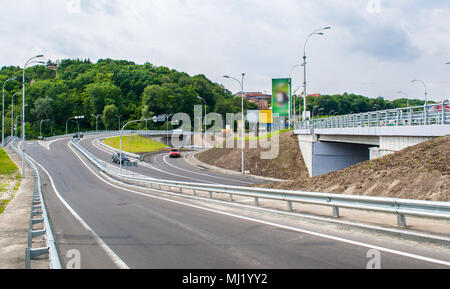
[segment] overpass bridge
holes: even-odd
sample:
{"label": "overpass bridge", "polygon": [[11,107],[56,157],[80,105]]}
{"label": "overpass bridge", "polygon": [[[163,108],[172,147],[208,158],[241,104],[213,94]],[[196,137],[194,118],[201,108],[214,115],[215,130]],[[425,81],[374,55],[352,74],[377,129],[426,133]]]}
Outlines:
{"label": "overpass bridge", "polygon": [[308,121],[296,122],[294,125],[300,148],[310,176],[315,176],[342,169],[363,161],[380,157],[433,138],[450,134],[450,102],[445,102],[423,106],[402,108],[330,117]]}

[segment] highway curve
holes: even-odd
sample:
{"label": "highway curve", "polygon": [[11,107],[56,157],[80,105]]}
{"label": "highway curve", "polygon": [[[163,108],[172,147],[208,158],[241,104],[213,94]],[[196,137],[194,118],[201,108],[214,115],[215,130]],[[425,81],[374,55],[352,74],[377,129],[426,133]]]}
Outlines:
{"label": "highway curve", "polygon": [[[448,250],[417,246],[417,244],[350,231],[336,230],[329,226],[320,226],[306,221],[261,213],[177,197],[172,197],[142,189],[133,189],[113,184],[86,165],[84,159],[76,154],[70,146],[70,138],[54,141],[48,149],[36,142],[27,142],[27,152],[41,167],[44,194],[62,263],[68,263],[67,250],[74,249],[81,251],[81,268],[202,268],[206,269],[233,268],[350,268],[365,269],[368,262],[368,252],[375,248],[381,252],[381,267],[386,268],[449,268],[450,256]],[[162,172],[149,170],[145,173],[174,180],[177,175],[184,175],[185,171],[173,169],[175,175],[166,175]],[[205,180],[219,182],[212,177],[204,176]],[[86,147],[90,142],[86,139],[81,143]],[[201,181],[202,176],[195,176]],[[99,157],[101,152],[95,152]]]}

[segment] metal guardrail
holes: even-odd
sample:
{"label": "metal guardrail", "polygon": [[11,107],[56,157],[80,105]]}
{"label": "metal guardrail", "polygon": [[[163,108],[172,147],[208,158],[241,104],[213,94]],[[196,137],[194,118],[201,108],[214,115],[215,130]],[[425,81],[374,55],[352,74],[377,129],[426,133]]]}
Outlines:
{"label": "metal guardrail", "polygon": [[11,140],[15,138],[11,136],[7,136],[4,141],[4,143],[3,145],[0,141],[0,147],[6,147]]}
{"label": "metal guardrail", "polygon": [[287,210],[292,211],[292,203],[301,203],[331,207],[333,217],[339,217],[339,208],[346,208],[389,213],[397,215],[397,223],[399,227],[406,227],[406,215],[411,216],[441,219],[450,219],[450,202],[439,202],[415,200],[375,197],[359,196],[338,194],[296,191],[269,189],[249,187],[234,186],[194,183],[171,181],[120,173],[110,165],[98,159],[79,144],[73,140],[72,145],[85,156],[90,162],[107,175],[122,182],[156,190],[171,192],[173,193],[173,189],[177,189],[177,193],[182,194],[185,189],[192,190],[195,196],[198,191],[209,192],[209,198],[213,199],[213,194],[224,194],[228,195],[231,202],[234,195],[254,198],[255,207],[259,205],[259,199],[269,199],[283,201],[287,202]]}
{"label": "metal guardrail", "polygon": [[450,102],[445,101],[441,103],[422,106],[410,107],[393,109],[346,115],[329,117],[320,119],[315,119],[308,121],[295,122],[294,125],[295,130],[306,129],[348,128],[363,127],[378,127],[401,126],[434,125],[439,125],[450,124]]}
{"label": "metal guardrail", "polygon": [[[50,265],[50,269],[62,269],[57,251],[56,246],[48,216],[42,192],[42,182],[37,168],[31,159],[25,154],[25,162],[31,169],[33,173],[34,188],[33,189],[32,202],[29,225],[28,240],[28,246],[25,251],[25,268],[30,270],[31,260],[32,260],[42,255],[48,254]],[[32,244],[33,238],[44,235],[45,234],[46,243],[47,247],[36,248],[32,248]],[[14,146],[18,138],[14,138],[11,144],[12,149],[17,155],[21,155],[18,149]],[[34,225],[39,224],[44,223],[44,228],[39,230],[34,230]]]}

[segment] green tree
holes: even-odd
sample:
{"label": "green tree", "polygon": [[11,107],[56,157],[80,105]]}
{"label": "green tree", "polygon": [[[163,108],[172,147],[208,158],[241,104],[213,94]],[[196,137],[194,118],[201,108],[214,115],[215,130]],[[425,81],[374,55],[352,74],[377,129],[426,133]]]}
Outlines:
{"label": "green tree", "polygon": [[118,111],[117,107],[113,104],[111,104],[104,107],[102,120],[103,120],[104,125],[107,130],[113,130],[118,128]]}

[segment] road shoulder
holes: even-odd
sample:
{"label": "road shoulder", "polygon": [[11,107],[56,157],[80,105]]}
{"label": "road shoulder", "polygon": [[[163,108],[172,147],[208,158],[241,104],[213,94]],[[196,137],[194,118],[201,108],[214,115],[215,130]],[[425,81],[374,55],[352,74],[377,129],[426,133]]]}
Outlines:
{"label": "road shoulder", "polygon": [[[2,262],[0,262],[0,269],[20,269],[25,268],[25,250],[28,244],[28,236],[29,222],[32,198],[33,186],[33,178],[24,178],[16,194],[0,217],[0,256],[2,256]],[[7,146],[4,149],[11,159],[16,163],[17,167],[21,168],[21,161]],[[30,175],[33,173],[26,167],[26,174]]]}

